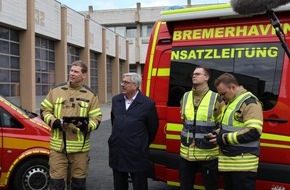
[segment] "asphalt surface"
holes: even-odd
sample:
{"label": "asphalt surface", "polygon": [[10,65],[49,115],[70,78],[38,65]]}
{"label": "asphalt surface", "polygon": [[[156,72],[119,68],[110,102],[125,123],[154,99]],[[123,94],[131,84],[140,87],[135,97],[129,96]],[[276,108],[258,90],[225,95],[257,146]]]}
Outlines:
{"label": "asphalt surface", "polygon": [[[108,164],[108,145],[107,141],[110,135],[111,131],[111,124],[109,119],[110,108],[111,108],[109,104],[104,104],[106,105],[101,105],[101,109],[103,114],[103,120],[98,129],[91,134],[91,141],[90,160],[89,173],[87,179],[87,190],[113,190],[113,180],[112,171]],[[164,182],[156,181],[151,180],[153,179],[148,179],[149,190],[176,190],[180,188],[169,186]],[[132,190],[132,184],[129,184],[129,190]]]}

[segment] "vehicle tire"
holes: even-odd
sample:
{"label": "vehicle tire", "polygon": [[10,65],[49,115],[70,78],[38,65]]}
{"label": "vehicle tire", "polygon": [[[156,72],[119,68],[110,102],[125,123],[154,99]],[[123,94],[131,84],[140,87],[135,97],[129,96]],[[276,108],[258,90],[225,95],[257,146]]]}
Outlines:
{"label": "vehicle tire", "polygon": [[28,160],[20,165],[13,177],[12,189],[23,190],[48,190],[49,188],[49,172],[48,159],[42,158],[34,158],[29,160]]}

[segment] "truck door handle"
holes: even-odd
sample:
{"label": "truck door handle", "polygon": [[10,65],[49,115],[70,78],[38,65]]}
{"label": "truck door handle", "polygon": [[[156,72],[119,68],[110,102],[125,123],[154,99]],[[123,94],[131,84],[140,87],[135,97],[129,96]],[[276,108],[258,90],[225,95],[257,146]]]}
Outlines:
{"label": "truck door handle", "polygon": [[264,118],[264,121],[269,122],[273,122],[284,123],[288,122],[288,119],[284,118]]}

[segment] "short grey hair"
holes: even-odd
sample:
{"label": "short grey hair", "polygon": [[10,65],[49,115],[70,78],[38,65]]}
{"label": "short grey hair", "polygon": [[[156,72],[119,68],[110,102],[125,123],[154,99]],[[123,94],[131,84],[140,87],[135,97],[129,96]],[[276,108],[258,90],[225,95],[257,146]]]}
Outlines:
{"label": "short grey hair", "polygon": [[140,85],[141,87],[142,80],[141,75],[137,73],[133,72],[128,72],[130,73],[125,73],[124,72],[123,77],[130,77],[131,82],[135,83],[139,89]]}

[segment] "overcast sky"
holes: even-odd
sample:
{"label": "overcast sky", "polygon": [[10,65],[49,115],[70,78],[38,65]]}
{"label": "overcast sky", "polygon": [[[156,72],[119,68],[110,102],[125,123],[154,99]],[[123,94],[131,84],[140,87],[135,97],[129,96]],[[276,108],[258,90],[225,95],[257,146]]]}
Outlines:
{"label": "overcast sky", "polygon": [[[94,10],[114,9],[127,8],[136,8],[136,3],[139,2],[141,3],[141,7],[145,7],[164,6],[183,5],[187,5],[187,0],[135,0],[57,0],[61,3],[77,11],[86,11],[88,10],[88,6],[92,5]],[[191,0],[191,4],[203,4],[222,3],[227,3],[230,1],[228,0]]]}

